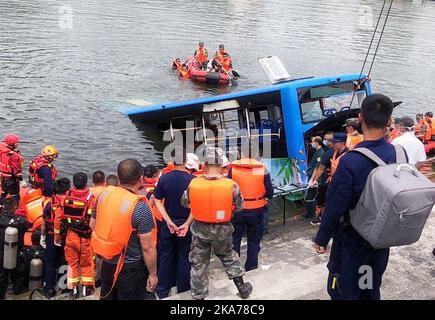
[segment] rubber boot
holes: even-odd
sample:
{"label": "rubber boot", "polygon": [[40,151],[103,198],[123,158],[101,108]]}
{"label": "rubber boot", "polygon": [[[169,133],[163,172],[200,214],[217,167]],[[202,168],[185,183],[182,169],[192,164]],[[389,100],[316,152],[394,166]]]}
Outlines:
{"label": "rubber boot", "polygon": [[248,298],[250,294],[251,294],[253,289],[252,285],[248,282],[244,283],[243,277],[236,277],[238,278],[234,278],[233,280],[237,288],[242,299],[244,299]]}
{"label": "rubber boot", "polygon": [[78,287],[74,287],[70,292],[70,296],[72,300],[73,299],[74,300],[79,298],[80,296],[78,289]]}
{"label": "rubber boot", "polygon": [[83,291],[82,296],[84,297],[92,295],[93,291],[93,287],[91,286],[83,286],[82,290],[83,288]]}

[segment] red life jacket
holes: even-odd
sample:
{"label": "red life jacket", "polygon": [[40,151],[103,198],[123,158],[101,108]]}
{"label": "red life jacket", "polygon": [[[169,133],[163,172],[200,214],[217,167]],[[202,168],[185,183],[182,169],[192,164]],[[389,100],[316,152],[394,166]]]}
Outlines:
{"label": "red life jacket", "polygon": [[95,197],[89,189],[78,190],[73,188],[72,190],[68,191],[62,203],[62,219],[67,225],[67,227],[81,236],[86,236],[91,235],[92,231],[89,226],[89,224],[92,212],[92,208],[94,203]]}
{"label": "red life jacket", "polygon": [[14,172],[14,168],[20,169],[23,162],[23,159],[19,153],[14,150],[10,149],[5,143],[0,143],[0,170],[2,177],[9,178],[13,176],[21,173],[21,170],[15,170],[19,172]]}
{"label": "red life jacket", "polygon": [[41,155],[39,155],[31,161],[29,168],[29,181],[31,185],[35,188],[41,188],[44,184],[44,179],[40,177],[39,177],[38,173],[37,173],[39,169],[45,166],[47,166],[51,171],[52,180],[54,181],[56,179],[57,175],[57,171],[53,164],[46,159]]}

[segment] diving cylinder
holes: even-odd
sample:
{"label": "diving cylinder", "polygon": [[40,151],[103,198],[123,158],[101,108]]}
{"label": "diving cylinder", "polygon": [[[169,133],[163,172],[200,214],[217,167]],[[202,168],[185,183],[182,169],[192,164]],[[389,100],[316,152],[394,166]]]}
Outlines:
{"label": "diving cylinder", "polygon": [[17,265],[17,250],[18,236],[18,232],[17,228],[12,226],[8,226],[5,231],[4,253],[3,264],[4,268],[7,269],[12,270],[10,269],[15,269]]}
{"label": "diving cylinder", "polygon": [[42,273],[43,263],[37,252],[34,256],[30,263],[30,266],[29,289],[32,290],[36,289],[41,287],[42,281]]}

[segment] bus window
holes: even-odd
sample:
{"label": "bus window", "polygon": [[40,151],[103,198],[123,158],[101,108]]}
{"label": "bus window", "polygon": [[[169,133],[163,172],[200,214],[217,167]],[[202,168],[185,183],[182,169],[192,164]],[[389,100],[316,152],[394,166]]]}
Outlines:
{"label": "bus window", "polygon": [[235,139],[237,140],[242,138],[247,139],[246,121],[243,110],[239,109],[239,110],[234,109],[232,110],[228,110],[217,112],[208,113],[204,113],[203,120],[203,125],[206,132],[206,140],[207,144],[218,143],[222,140],[227,141],[227,144],[229,139]]}
{"label": "bus window", "polygon": [[303,123],[314,123],[319,122],[336,113],[341,111],[348,110],[350,103],[353,98],[352,108],[358,108],[360,103],[366,95],[364,83],[357,91],[354,91],[354,82],[346,82],[348,83],[334,84],[323,86],[298,89],[298,96],[300,107],[300,111]]}
{"label": "bus window", "polygon": [[272,105],[258,106],[249,108],[249,113],[250,135],[251,139],[258,138],[261,144],[269,140],[271,144],[272,158],[288,157],[287,151],[286,142],[282,117],[281,107],[273,104]]}
{"label": "bus window", "polygon": [[190,116],[186,117],[182,117],[176,118],[171,119],[170,123],[170,127],[171,137],[173,141],[177,132],[181,132],[185,138],[185,134],[189,131],[193,131],[193,135],[198,130],[202,129],[201,120],[197,117]]}

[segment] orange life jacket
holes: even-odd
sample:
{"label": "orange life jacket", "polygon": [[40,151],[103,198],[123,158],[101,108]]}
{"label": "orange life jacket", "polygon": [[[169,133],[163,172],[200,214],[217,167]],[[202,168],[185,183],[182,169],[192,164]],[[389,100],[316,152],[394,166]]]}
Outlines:
{"label": "orange life jacket", "polygon": [[[131,225],[131,221],[132,215],[138,201],[142,200],[148,203],[145,196],[135,194],[121,187],[108,186],[101,194],[98,200],[97,209],[97,218],[95,222],[95,228],[92,234],[91,242],[91,246],[94,253],[108,260],[120,256],[115,272],[111,292],[123,265],[125,252],[130,238],[134,230]],[[157,238],[156,228],[154,228],[152,236],[154,244],[156,244]]]}
{"label": "orange life jacket", "polygon": [[179,76],[180,76],[187,79],[191,76],[190,75],[189,69],[183,66],[179,70]]}
{"label": "orange life jacket", "polygon": [[101,194],[98,200],[97,209],[97,217],[91,242],[94,253],[99,255],[106,259],[110,260],[117,256],[124,254],[133,230],[131,223],[131,217],[138,201],[142,200],[148,203],[146,197],[135,194],[121,187],[108,186]]}
{"label": "orange life jacket", "polygon": [[14,150],[12,150],[4,143],[0,143],[0,172],[2,177],[9,178],[21,173],[21,170],[18,170],[18,172],[14,172],[14,168],[20,169],[23,162],[23,159],[20,154]]}
{"label": "orange life jacket", "polygon": [[49,232],[52,231],[56,239],[60,239],[61,227],[62,223],[63,213],[62,203],[63,203],[66,196],[67,195],[55,195],[53,198],[52,206],[52,210],[50,218],[51,219],[47,222],[51,225],[53,225],[49,228]]}
{"label": "orange life jacket", "polygon": [[24,210],[26,211],[26,215],[28,220],[30,224],[34,224],[38,219],[42,218],[43,214],[43,207],[45,198],[42,194],[41,189],[29,189],[24,195],[21,200],[24,206]]}
{"label": "orange life jacket", "polygon": [[199,47],[198,47],[195,52],[195,57],[197,61],[201,64],[206,63],[208,60],[208,53],[206,48],[204,46],[202,49]]}
{"label": "orange life jacket", "polygon": [[431,122],[430,130],[431,132],[431,137],[433,141],[435,138],[435,118],[430,118]]}
{"label": "orange life jacket", "polygon": [[346,143],[346,147],[350,150],[352,150],[356,145],[364,140],[364,139],[363,135],[358,133],[359,132],[354,132],[356,133],[348,134]]}
{"label": "orange life jacket", "polygon": [[223,223],[228,222],[231,220],[233,208],[233,192],[234,182],[230,179],[225,178],[219,179],[207,179],[204,177],[200,177],[192,180],[189,186],[189,197],[191,213],[194,219],[194,220],[209,223]]}
{"label": "orange life jacket", "polygon": [[95,198],[98,198],[101,193],[106,187],[107,186],[94,186],[90,188],[89,189],[92,194],[93,194]]}
{"label": "orange life jacket", "polygon": [[154,189],[157,182],[157,179],[151,178],[146,178],[144,182],[143,189],[145,191],[145,195],[146,194],[152,193]]}
{"label": "orange life jacket", "polygon": [[32,246],[32,236],[34,232],[41,228],[43,220],[43,210],[47,204],[47,203],[51,201],[51,198],[45,198],[42,194],[40,189],[30,189],[26,195],[24,200],[25,206],[26,216],[28,221],[31,225],[30,229],[25,232],[24,237],[24,246]]}
{"label": "orange life jacket", "polygon": [[336,171],[339,164],[339,162],[341,158],[347,152],[344,152],[340,155],[338,157],[338,153],[339,152],[335,151],[332,158],[330,159],[331,165],[330,173],[329,176],[327,180],[328,184],[332,179]]}
{"label": "orange life jacket", "polygon": [[232,162],[232,178],[238,185],[241,191],[244,201],[244,209],[255,209],[263,207],[268,203],[265,197],[266,191],[264,183],[265,167],[262,163],[254,159],[245,158]]}
{"label": "orange life jacket", "polygon": [[46,159],[41,155],[39,155],[31,161],[29,168],[29,181],[31,185],[35,188],[41,188],[44,184],[44,180],[38,176],[37,171],[41,168],[45,166],[47,166],[51,171],[51,176],[53,181],[56,179],[57,175],[57,171],[53,164]]}
{"label": "orange life jacket", "polygon": [[400,135],[400,130],[396,129],[393,129],[390,133],[390,135],[388,141],[390,143],[396,138],[400,136],[401,134]]}
{"label": "orange life jacket", "polygon": [[161,174],[162,175],[163,175],[174,170],[175,167],[173,162],[168,162],[168,163],[166,167],[162,169]]}
{"label": "orange life jacket", "polygon": [[92,208],[95,198],[91,191],[88,189],[79,190],[77,189],[72,189],[67,192],[63,200],[62,205],[62,219],[66,224],[68,229],[70,229],[78,234],[83,236],[90,235],[92,231],[90,230],[89,224],[92,212]]}
{"label": "orange life jacket", "polygon": [[419,119],[421,120],[418,120],[416,125],[415,126],[415,135],[420,139],[424,139],[424,138],[426,131],[426,125],[427,125],[423,119]]}

